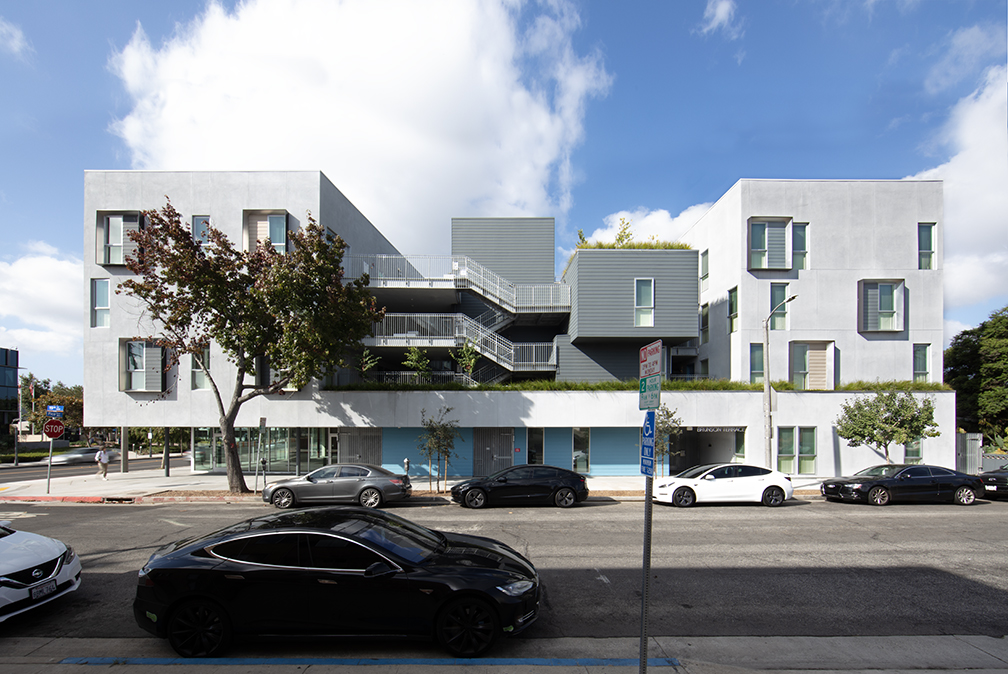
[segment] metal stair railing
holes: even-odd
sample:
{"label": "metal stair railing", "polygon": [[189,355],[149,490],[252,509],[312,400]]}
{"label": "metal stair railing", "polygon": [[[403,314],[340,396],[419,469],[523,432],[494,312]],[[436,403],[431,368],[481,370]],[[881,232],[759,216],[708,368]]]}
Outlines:
{"label": "metal stair railing", "polygon": [[553,342],[514,343],[487,329],[474,319],[462,314],[392,314],[386,314],[383,321],[375,325],[372,338],[363,340],[364,344],[370,346],[453,346],[460,347],[469,341],[481,355],[512,371],[547,371],[556,369],[556,358]]}
{"label": "metal stair railing", "polygon": [[516,284],[511,282],[466,256],[438,256],[348,255],[343,258],[344,271],[346,278],[357,278],[367,272],[373,287],[388,288],[443,288],[470,289],[511,313],[570,312],[570,287],[562,283],[534,284]]}

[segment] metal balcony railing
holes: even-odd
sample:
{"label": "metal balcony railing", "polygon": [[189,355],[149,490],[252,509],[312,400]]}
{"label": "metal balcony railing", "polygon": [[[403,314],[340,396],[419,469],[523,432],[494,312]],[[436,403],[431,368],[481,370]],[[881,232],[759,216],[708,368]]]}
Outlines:
{"label": "metal balcony railing", "polygon": [[343,260],[346,278],[357,278],[365,273],[369,274],[371,286],[377,288],[438,288],[471,289],[510,313],[553,313],[570,311],[570,286],[561,283],[541,284],[515,284],[465,256],[406,256],[372,255],[363,256],[347,255]]}
{"label": "metal balcony railing", "polygon": [[482,326],[479,322],[462,314],[387,313],[383,321],[375,325],[372,338],[365,338],[362,343],[367,346],[395,346],[404,347],[415,346],[459,348],[469,341],[480,354],[511,371],[556,371],[556,356],[553,342],[515,343]]}

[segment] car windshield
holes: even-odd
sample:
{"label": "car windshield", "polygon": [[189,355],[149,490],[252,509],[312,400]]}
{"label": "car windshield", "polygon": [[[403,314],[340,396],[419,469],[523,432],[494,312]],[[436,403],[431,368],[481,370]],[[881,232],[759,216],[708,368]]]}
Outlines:
{"label": "car windshield", "polygon": [[402,519],[387,516],[383,518],[355,518],[342,521],[332,527],[332,531],[349,535],[371,542],[383,549],[407,560],[412,563],[420,563],[433,555],[444,542],[444,537],[436,532],[424,528]]}
{"label": "car windshield", "polygon": [[694,478],[715,467],[720,464],[706,464],[704,465],[695,466],[684,471],[677,475],[676,477],[683,478]]}
{"label": "car windshield", "polygon": [[856,473],[855,476],[872,477],[890,477],[895,475],[905,467],[901,465],[880,465],[865,469]]}

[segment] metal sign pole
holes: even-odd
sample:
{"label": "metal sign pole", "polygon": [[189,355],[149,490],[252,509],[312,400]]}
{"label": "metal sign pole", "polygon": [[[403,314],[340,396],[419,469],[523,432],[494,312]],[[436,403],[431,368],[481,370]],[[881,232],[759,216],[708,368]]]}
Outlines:
{"label": "metal sign pole", "polygon": [[50,440],[49,455],[49,459],[47,469],[47,483],[46,494],[48,495],[50,492],[51,468],[52,464],[54,438],[51,437]]}
{"label": "metal sign pole", "polygon": [[640,634],[639,669],[640,674],[646,674],[648,658],[648,626],[649,592],[651,569],[652,525],[652,504],[655,446],[656,428],[656,409],[660,407],[661,384],[663,368],[662,364],[663,348],[660,339],[640,349],[639,355],[640,371],[640,386],[639,409],[646,410],[641,435],[641,472],[645,477],[645,507],[641,599],[641,630]]}
{"label": "metal sign pole", "polygon": [[651,565],[652,515],[653,503],[652,505],[653,479],[650,475],[646,477],[645,502],[644,539],[643,552],[643,570],[641,596],[641,625],[640,648],[640,663],[639,672],[643,674],[647,673],[648,647],[648,622],[649,590]]}

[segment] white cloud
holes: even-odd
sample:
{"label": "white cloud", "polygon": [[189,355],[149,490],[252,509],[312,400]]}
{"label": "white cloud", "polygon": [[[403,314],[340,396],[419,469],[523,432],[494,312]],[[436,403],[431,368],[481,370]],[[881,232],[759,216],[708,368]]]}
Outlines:
{"label": "white cloud", "polygon": [[0,17],[0,51],[6,52],[20,59],[25,59],[32,50],[21,29]]}
{"label": "white cloud", "polygon": [[737,5],[735,0],[708,0],[704,14],[703,22],[699,29],[702,34],[707,35],[720,29],[729,40],[734,40],[742,37],[744,33],[743,23],[742,19],[736,20]]}
{"label": "white cloud", "polygon": [[442,0],[421,3],[404,1],[250,0],[231,12],[214,3],[164,45],[152,47],[140,26],[129,43],[109,64],[134,101],[132,111],[112,127],[130,149],[134,168],[181,170],[320,169],[401,251],[408,254],[447,254],[451,216],[555,216],[562,223],[571,203],[571,152],[583,139],[584,106],[591,97],[605,94],[611,81],[597,53],[578,55],[571,42],[580,20],[573,6],[564,1],[536,4]]}
{"label": "white cloud", "polygon": [[0,261],[0,297],[5,298],[0,304],[0,318],[18,320],[24,327],[17,328],[6,327],[1,329],[15,341],[6,343],[7,347],[28,348],[43,352],[50,351],[64,355],[80,348],[82,340],[83,313],[85,304],[82,286],[83,264],[78,259],[60,259],[51,255],[30,253],[11,262]]}
{"label": "white cloud", "polygon": [[947,319],[944,321],[943,332],[943,349],[947,349],[954,337],[964,330],[976,327],[951,319]]}
{"label": "white cloud", "polygon": [[992,57],[1000,57],[1005,54],[1006,46],[1004,35],[1004,27],[986,26],[979,25],[957,30],[949,36],[947,50],[941,60],[933,66],[924,82],[925,90],[931,94],[936,94],[951,87],[977,72]]}
{"label": "white cloud", "polygon": [[1008,179],[1008,66],[996,66],[988,69],[980,87],[955,105],[937,142],[951,149],[952,156],[946,163],[913,176],[917,179],[941,178],[944,182],[945,210],[944,262],[945,295],[946,309],[971,305],[1005,293],[1008,283]]}

